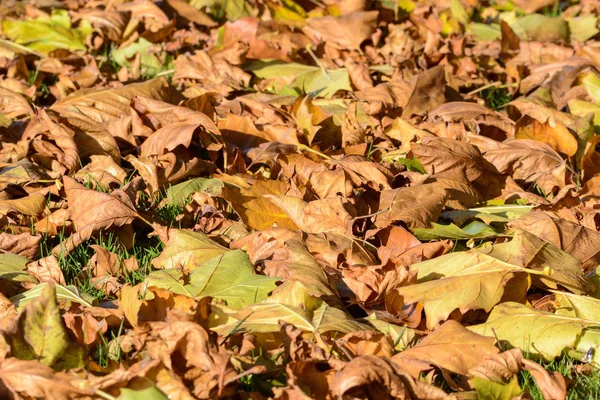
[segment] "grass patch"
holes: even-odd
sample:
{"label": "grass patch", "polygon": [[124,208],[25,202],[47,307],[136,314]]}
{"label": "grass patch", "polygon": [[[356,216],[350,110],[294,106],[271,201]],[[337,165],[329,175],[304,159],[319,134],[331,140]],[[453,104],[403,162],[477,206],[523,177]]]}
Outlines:
{"label": "grass patch", "polygon": [[180,224],[175,219],[184,212],[184,206],[176,205],[170,205],[166,204],[164,206],[157,208],[156,212],[160,219],[169,224],[170,227],[173,227],[175,225],[179,227]]}
{"label": "grass patch", "polygon": [[[95,288],[92,282],[92,277],[91,273],[82,272],[94,255],[94,251],[91,245],[98,245],[117,255],[121,262],[133,256],[138,264],[138,270],[124,273],[119,278],[127,284],[135,285],[143,281],[152,269],[151,261],[162,252],[164,246],[158,237],[134,237],[134,245],[128,250],[122,245],[114,233],[110,232],[101,232],[98,236],[87,241],[78,246],[67,255],[59,254],[57,259],[67,284],[76,286],[81,291],[101,300],[111,299],[105,293]],[[40,252],[42,257],[49,255],[53,247],[67,239],[62,232],[54,238],[44,238],[40,243]]]}
{"label": "grass patch", "polygon": [[492,87],[482,91],[481,95],[484,100],[486,105],[491,108],[495,110],[501,109],[503,107],[511,101],[512,101],[512,96],[506,88],[500,88]]}

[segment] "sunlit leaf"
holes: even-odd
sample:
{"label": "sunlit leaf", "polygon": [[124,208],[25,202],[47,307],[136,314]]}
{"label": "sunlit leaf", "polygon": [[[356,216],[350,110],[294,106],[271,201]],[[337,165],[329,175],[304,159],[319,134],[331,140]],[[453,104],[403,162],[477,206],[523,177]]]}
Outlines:
{"label": "sunlit leaf", "polygon": [[461,228],[452,223],[448,225],[433,223],[431,228],[415,228],[413,232],[418,239],[423,240],[450,239],[482,239],[495,237],[499,234],[491,227],[479,221],[473,221]]}
{"label": "sunlit leaf", "polygon": [[22,359],[36,359],[48,366],[55,366],[61,363],[68,368],[73,368],[81,365],[81,353],[72,346],[58,308],[54,285],[44,285],[42,292],[38,297],[27,305],[20,315],[19,329],[12,338],[12,350],[15,356]]}
{"label": "sunlit leaf", "polygon": [[193,296],[209,296],[225,300],[228,306],[234,309],[240,309],[247,305],[257,303],[267,298],[268,294],[276,287],[275,283],[280,279],[255,274],[247,255],[242,250],[234,250],[215,257],[197,267],[190,275],[188,289]]}
{"label": "sunlit leaf", "polygon": [[598,321],[575,317],[559,315],[534,309],[522,304],[509,302],[496,305],[486,322],[469,328],[473,332],[507,341],[512,345],[532,354],[537,354],[549,360],[559,356],[565,349],[575,349],[578,338],[585,328],[591,328],[600,329]]}
{"label": "sunlit leaf", "polygon": [[226,253],[228,249],[216,243],[202,233],[190,231],[173,229],[169,233],[169,238],[161,255],[153,260],[153,264],[159,268],[169,269],[181,266],[188,270],[193,270],[199,265],[207,261],[216,256]]}
{"label": "sunlit leaf", "polygon": [[46,54],[56,49],[85,50],[85,36],[91,32],[91,26],[82,25],[78,28],[72,28],[70,19],[66,10],[53,10],[52,15],[48,18],[42,18],[26,20],[25,21],[5,19],[2,22],[2,28],[5,35],[18,44],[24,45],[33,50]]}
{"label": "sunlit leaf", "polygon": [[188,198],[195,192],[199,192],[213,196],[219,196],[223,187],[223,182],[217,179],[195,178],[172,186],[167,189],[167,197],[169,205],[177,205],[181,206],[184,205]]}
{"label": "sunlit leaf", "polygon": [[[95,299],[91,296],[89,294],[83,293],[76,287],[71,285],[67,286],[55,285],[56,299],[65,301],[78,303],[87,307],[91,307]],[[42,295],[45,289],[49,285],[46,283],[37,284],[34,288],[15,296],[10,299],[17,307],[21,307]]]}
{"label": "sunlit leaf", "polygon": [[341,68],[333,70],[326,70],[322,68],[292,63],[284,63],[276,61],[257,61],[247,65],[246,69],[259,77],[263,78],[296,77],[290,86],[283,84],[279,85],[276,80],[272,90],[278,94],[292,94],[296,95],[305,93],[311,97],[319,97],[330,98],[339,90],[351,91],[350,81],[348,73],[345,68]]}

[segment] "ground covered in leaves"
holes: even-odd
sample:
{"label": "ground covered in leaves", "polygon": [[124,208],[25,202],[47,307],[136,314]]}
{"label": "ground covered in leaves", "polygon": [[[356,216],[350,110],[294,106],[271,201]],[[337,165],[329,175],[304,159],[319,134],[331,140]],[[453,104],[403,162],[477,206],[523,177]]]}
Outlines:
{"label": "ground covered in leaves", "polygon": [[600,259],[600,5],[597,1],[513,0],[381,0],[118,0],[2,1],[0,7],[0,397],[4,399],[310,399],[529,399],[600,398],[600,279],[596,272]]}

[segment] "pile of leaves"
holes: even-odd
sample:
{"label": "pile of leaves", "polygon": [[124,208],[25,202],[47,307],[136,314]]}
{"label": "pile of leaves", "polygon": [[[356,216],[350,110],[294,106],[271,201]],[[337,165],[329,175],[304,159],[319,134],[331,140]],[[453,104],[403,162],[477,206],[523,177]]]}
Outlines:
{"label": "pile of leaves", "polygon": [[[248,399],[353,399],[532,398],[561,399],[585,377],[594,375],[600,359],[600,132],[600,5],[597,1],[513,0],[484,1],[466,0],[134,0],[1,1],[0,14],[0,397],[4,399]],[[573,367],[563,374],[544,368],[551,360],[567,358]]]}

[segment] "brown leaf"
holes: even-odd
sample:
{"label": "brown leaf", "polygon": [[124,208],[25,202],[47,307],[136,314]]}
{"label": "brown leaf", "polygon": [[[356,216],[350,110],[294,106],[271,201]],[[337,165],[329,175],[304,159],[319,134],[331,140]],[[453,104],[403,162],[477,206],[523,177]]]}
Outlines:
{"label": "brown leaf", "polygon": [[514,348],[498,354],[489,355],[484,358],[480,364],[469,370],[468,374],[470,378],[479,378],[498,383],[506,383],[522,369],[523,354],[520,348]]}
{"label": "brown leaf", "polygon": [[397,226],[390,226],[373,233],[367,232],[367,238],[373,234],[377,235],[381,242],[381,246],[377,247],[377,255],[384,265],[390,261],[400,265],[410,265],[414,263],[440,256],[451,250],[453,244],[450,240],[422,243],[418,240],[404,228]]}
{"label": "brown leaf", "polygon": [[77,172],[75,178],[79,179],[98,188],[107,189],[122,185],[127,177],[127,173],[114,161],[112,157],[104,155],[92,155],[90,158],[90,162]]}
{"label": "brown leaf", "polygon": [[510,227],[522,229],[535,235],[538,237],[551,243],[578,259],[582,263],[582,267],[586,273],[592,271],[600,262],[600,233],[575,223],[563,219],[553,218],[548,214],[542,211],[533,211],[524,215],[518,219],[510,222]]}
{"label": "brown leaf", "polygon": [[240,90],[249,85],[251,76],[240,68],[231,64],[226,60],[219,58],[214,59],[205,51],[196,51],[194,55],[182,54],[177,57],[174,62],[176,71],[173,77],[173,82],[182,82],[186,80],[190,80],[199,82],[200,88],[196,92],[191,89],[195,87],[190,88],[185,92],[189,97],[193,97],[204,94],[208,92],[215,92],[225,96],[234,90]]}
{"label": "brown leaf", "polygon": [[27,271],[41,282],[53,282],[62,285],[66,285],[65,279],[55,256],[51,255],[39,260],[27,264]]}
{"label": "brown leaf", "polygon": [[250,228],[257,229],[267,229],[275,226],[283,228],[294,229],[298,228],[292,219],[279,207],[272,201],[264,196],[269,195],[282,195],[287,191],[288,186],[282,182],[268,181],[263,181],[259,180],[254,183],[250,189],[234,189],[224,188],[222,196],[231,203],[233,208]]}
{"label": "brown leaf", "polygon": [[600,136],[595,136],[587,142],[585,148],[584,153],[582,157],[580,162],[583,173],[583,180],[584,182],[600,173],[600,151],[598,151],[600,142]]}
{"label": "brown leaf", "polygon": [[277,26],[280,30],[276,36],[263,33],[266,23],[261,21],[255,17],[243,17],[235,21],[228,21],[223,26],[222,40],[223,46],[211,49],[211,54],[221,51],[221,48],[228,48],[241,41],[248,44],[248,52],[245,58],[254,59],[274,59],[286,62],[292,62],[288,55],[298,47],[305,47],[308,42],[308,38],[298,33],[289,32],[282,26]]}
{"label": "brown leaf", "polygon": [[19,94],[7,89],[0,87],[0,112],[10,119],[27,116],[33,116],[34,113],[31,107],[25,98]]}
{"label": "brown leaf", "polygon": [[390,336],[380,332],[370,331],[358,331],[347,334],[336,341],[337,344],[344,347],[346,351],[350,351],[353,357],[359,356],[372,355],[390,358],[395,354],[393,343]]}
{"label": "brown leaf", "polygon": [[[58,121],[54,113],[49,113],[44,110],[40,110],[38,114],[27,127],[23,135],[23,139],[33,140],[32,146],[37,149],[38,154],[34,155],[33,159],[46,167],[58,172],[63,173],[74,171],[80,166],[79,150],[74,139],[74,132],[64,124]],[[48,140],[43,140],[47,137]]]}
{"label": "brown leaf", "polygon": [[330,384],[336,372],[325,363],[312,360],[307,361],[295,361],[286,365],[286,373],[288,377],[287,386],[282,388],[274,388],[275,396],[276,399],[299,399],[306,400],[310,399],[325,400],[331,399],[330,388]]}
{"label": "brown leaf", "polygon": [[446,81],[444,67],[440,65],[427,70],[417,75],[411,82],[412,92],[402,113],[402,117],[410,117],[413,115],[424,115],[428,112],[446,101],[445,92]]}
{"label": "brown leaf", "polygon": [[393,173],[383,165],[367,161],[364,157],[356,156],[349,156],[335,163],[340,168],[345,171],[355,187],[366,186],[372,187],[376,190],[385,189],[390,189],[393,178]]}
{"label": "brown leaf", "polygon": [[36,216],[40,214],[44,211],[46,201],[45,196],[36,193],[19,199],[9,200],[0,199],[0,214],[6,215],[10,213],[22,214],[30,216]]}
{"label": "brown leaf", "polygon": [[527,14],[533,13],[547,6],[551,6],[553,4],[551,0],[537,0],[531,1],[517,0],[513,0],[514,4],[521,9]]}
{"label": "brown leaf", "polygon": [[76,314],[72,312],[64,313],[63,318],[66,326],[76,338],[79,343],[84,344],[88,346],[92,346],[99,343],[102,337],[108,331],[108,325],[106,319],[98,321],[92,313],[88,312],[88,310],[84,310],[81,314]]}
{"label": "brown leaf", "polygon": [[40,250],[39,243],[41,239],[41,235],[34,235],[25,232],[20,234],[15,235],[1,231],[0,236],[0,250],[20,255],[29,259],[33,259],[37,257]]}
{"label": "brown leaf", "polygon": [[483,157],[492,164],[500,173],[508,174],[518,183],[523,183],[531,185],[535,183],[546,193],[550,193],[565,186],[565,161],[549,146],[540,142],[524,139],[520,139],[502,143],[497,143],[494,148],[483,152]]}
{"label": "brown leaf", "polygon": [[330,45],[340,49],[359,49],[361,45],[374,31],[378,15],[377,11],[359,11],[337,17],[329,16],[308,19],[307,24],[303,29],[304,33],[315,41],[326,42]]}
{"label": "brown leaf", "polygon": [[218,25],[207,14],[200,10],[181,0],[167,0],[167,4],[173,8],[181,17],[202,26],[212,27]]}
{"label": "brown leaf", "polygon": [[421,372],[436,367],[442,368],[457,374],[466,375],[470,369],[480,364],[486,356],[498,353],[498,349],[493,345],[494,338],[486,337],[470,332],[458,322],[450,320],[444,323],[423,339],[415,347],[392,356],[392,361],[408,371],[413,377],[418,378]]}
{"label": "brown leaf", "polygon": [[120,274],[120,261],[117,255],[98,245],[91,245],[90,247],[94,249],[95,253],[88,263],[87,267],[90,271],[92,276],[91,282],[95,288],[111,295],[117,294],[121,287],[121,285],[118,281]]}
{"label": "brown leaf", "polygon": [[422,139],[420,144],[415,143],[411,145],[411,150],[414,155],[421,163],[428,174],[432,175],[450,171],[464,173],[465,177],[470,181],[474,181],[484,173],[485,167],[485,160],[479,151],[474,147],[467,143],[449,139],[433,137],[427,137]]}
{"label": "brown leaf", "polygon": [[285,242],[285,247],[275,250],[269,260],[264,261],[265,271],[266,276],[279,277],[288,282],[298,281],[302,283],[313,296],[335,299],[335,295],[330,285],[328,276],[319,264],[309,252],[305,245],[301,241],[294,239],[290,239]]}
{"label": "brown leaf", "polygon": [[545,400],[565,400],[567,393],[566,383],[564,377],[558,372],[554,372],[550,373],[547,371],[540,365],[530,360],[523,359],[521,362],[524,368],[532,375],[541,391]]}
{"label": "brown leaf", "polygon": [[[175,102],[183,97],[172,89],[165,77],[151,80],[138,83],[134,83],[115,89],[85,89],[75,92],[53,105],[51,109],[61,114],[68,111],[76,110],[87,116],[97,122],[106,123],[115,119],[124,117],[128,115],[130,111],[130,102],[136,96],[145,97],[157,100]],[[136,9],[141,10],[139,3]]]}
{"label": "brown leaf", "polygon": [[427,123],[422,126],[435,132],[437,136],[444,137],[451,139],[464,140],[468,137],[467,132],[485,136],[500,141],[514,138],[515,131],[514,122],[501,113],[492,111],[480,104],[467,102],[460,102],[456,101],[442,104],[429,112]]}
{"label": "brown leaf", "polygon": [[348,234],[352,218],[347,209],[351,206],[338,197],[317,200],[307,203],[300,198],[292,196],[274,195],[265,195],[264,197],[273,203],[288,215],[289,218],[303,231],[307,233],[320,233],[329,232],[343,234]]}
{"label": "brown leaf", "polygon": [[375,225],[381,228],[385,227],[396,221],[402,221],[410,228],[427,228],[431,222],[437,221],[440,214],[448,197],[448,193],[438,185],[434,184],[426,184],[396,189],[386,190],[382,191],[380,201],[378,214],[375,218]]}
{"label": "brown leaf", "polygon": [[88,398],[94,395],[95,390],[86,388],[83,384],[83,380],[75,376],[55,372],[50,368],[34,360],[21,360],[14,358],[10,358],[2,361],[0,365],[0,379],[3,383],[0,386],[0,395],[4,398],[10,399],[16,396],[25,396],[33,398],[45,398],[51,400],[63,400]]}
{"label": "brown leaf", "polygon": [[307,340],[302,337],[304,331],[282,320],[279,322],[281,335],[284,348],[284,357],[287,362],[292,361],[301,361],[314,360],[325,361],[327,357],[324,350],[311,341]]}
{"label": "brown leaf", "polygon": [[140,292],[142,289],[140,285],[134,286],[124,285],[119,293],[119,308],[123,313],[131,325],[135,327],[146,321],[165,321],[172,310],[176,310],[193,317],[199,309],[200,311],[204,305],[199,306],[198,302],[188,296],[176,294],[164,289],[152,287],[144,294],[144,298],[140,299]]}
{"label": "brown leaf", "polygon": [[111,157],[115,163],[120,163],[120,156],[121,156],[117,142],[115,138],[107,126],[94,120],[88,116],[78,111],[73,111],[67,110],[61,113],[61,118],[66,118],[69,124],[74,130],[74,140],[80,152],[80,158],[87,158],[94,155],[107,156]]}
{"label": "brown leaf", "polygon": [[417,271],[411,270],[407,267],[389,262],[385,264],[373,266],[352,266],[342,271],[343,275],[343,280],[354,293],[359,301],[363,302],[369,305],[383,301],[388,294],[398,287],[415,284],[417,277]]}
{"label": "brown leaf", "polygon": [[353,85],[357,90],[366,90],[374,86],[373,81],[370,75],[369,69],[367,65],[363,63],[355,63],[351,58],[345,59],[345,66],[347,70]]}
{"label": "brown leaf", "polygon": [[53,249],[54,254],[67,254],[80,244],[91,237],[93,233],[99,230],[114,227],[121,227],[129,224],[136,218],[140,218],[130,198],[124,192],[114,191],[112,195],[88,189],[66,175],[63,179],[69,205],[69,217],[75,226],[75,233],[70,238]]}
{"label": "brown leaf", "polygon": [[180,357],[183,362],[180,367],[184,368],[186,378],[193,382],[193,393],[196,397],[204,399],[214,398],[218,393],[223,393],[227,386],[235,383],[239,376],[229,361],[229,355],[224,352],[217,352],[215,346],[210,343],[208,332],[202,327],[194,322],[184,321],[173,321],[171,322],[150,322],[145,326],[150,329],[141,328],[134,330],[133,334],[136,339],[135,345],[138,351],[144,351],[153,359],[160,360],[168,369],[173,370],[173,356]]}
{"label": "brown leaf", "polygon": [[372,88],[368,88],[362,91],[355,92],[355,95],[359,100],[373,102],[377,102],[389,107],[395,107],[402,108],[406,107],[411,95],[413,87],[411,83],[401,80],[397,81],[385,82],[377,85]]}
{"label": "brown leaf", "polygon": [[138,215],[133,204],[129,198],[122,195],[117,197],[116,192],[111,195],[87,189],[69,177],[64,177],[64,186],[66,191],[70,218],[75,225],[75,229],[79,231],[93,231],[103,228],[107,228],[111,226],[122,226],[131,223]]}
{"label": "brown leaf", "polygon": [[166,150],[173,151],[178,144],[189,148],[194,132],[199,138],[200,145],[208,150],[217,151],[222,148],[222,141],[220,131],[211,119],[201,112],[184,107],[172,105],[163,101],[142,97],[135,97],[132,104],[134,109],[146,118],[150,119],[157,131],[144,141],[139,152],[140,156],[159,155],[164,154]]}
{"label": "brown leaf", "polygon": [[450,397],[440,389],[414,379],[404,369],[385,358],[369,355],[365,355],[354,359],[336,374],[331,384],[331,390],[335,396],[343,396],[350,391],[354,397],[365,398],[379,398],[412,399],[424,398],[433,399],[445,399]]}

